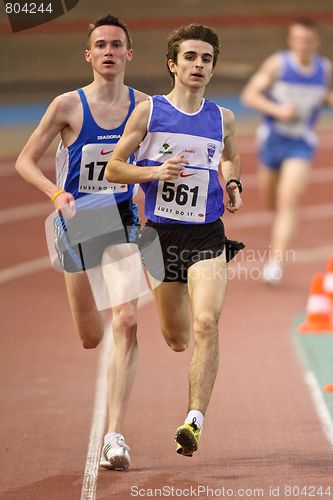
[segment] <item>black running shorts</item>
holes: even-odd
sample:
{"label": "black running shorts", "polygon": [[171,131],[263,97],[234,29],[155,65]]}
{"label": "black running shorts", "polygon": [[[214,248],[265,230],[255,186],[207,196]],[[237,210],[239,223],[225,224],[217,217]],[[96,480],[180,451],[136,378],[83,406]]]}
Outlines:
{"label": "black running shorts", "polygon": [[[164,262],[165,274],[164,282],[178,282],[187,283],[188,268],[198,261],[219,257],[226,248],[226,258],[227,262],[233,258],[244,245],[238,242],[226,239],[222,220],[219,219],[214,222],[205,224],[162,224],[153,222],[148,220],[146,226],[154,228],[157,232],[162,250]],[[145,232],[145,228],[142,229],[143,236]],[[151,271],[147,265],[148,271]]]}

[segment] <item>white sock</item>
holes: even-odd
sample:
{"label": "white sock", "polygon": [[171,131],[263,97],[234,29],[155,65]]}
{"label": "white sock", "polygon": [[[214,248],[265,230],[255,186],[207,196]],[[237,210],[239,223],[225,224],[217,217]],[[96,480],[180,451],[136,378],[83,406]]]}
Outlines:
{"label": "white sock", "polygon": [[204,416],[200,411],[194,410],[190,410],[185,420],[185,423],[191,423],[194,417],[195,419],[196,417],[196,423],[200,428],[202,431],[203,427]]}
{"label": "white sock", "polygon": [[112,440],[112,438],[116,436],[118,434],[115,432],[110,432],[112,433],[107,433],[104,437],[104,445]]}

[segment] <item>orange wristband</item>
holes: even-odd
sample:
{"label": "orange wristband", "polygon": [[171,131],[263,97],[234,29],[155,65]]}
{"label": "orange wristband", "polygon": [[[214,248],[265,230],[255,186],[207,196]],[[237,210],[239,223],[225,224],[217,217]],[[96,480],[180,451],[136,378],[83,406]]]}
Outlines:
{"label": "orange wristband", "polygon": [[62,188],[60,189],[55,193],[51,199],[52,204],[53,203],[59,195],[63,193],[64,192],[66,191]]}

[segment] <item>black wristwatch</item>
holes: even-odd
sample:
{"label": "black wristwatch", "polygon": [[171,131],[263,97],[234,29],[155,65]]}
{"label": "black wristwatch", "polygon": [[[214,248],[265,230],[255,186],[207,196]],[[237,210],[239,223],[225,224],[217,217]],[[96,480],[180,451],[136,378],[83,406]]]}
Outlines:
{"label": "black wristwatch", "polygon": [[231,183],[233,182],[237,184],[239,191],[239,193],[242,193],[243,189],[243,187],[241,181],[237,179],[229,179],[226,184],[226,187]]}

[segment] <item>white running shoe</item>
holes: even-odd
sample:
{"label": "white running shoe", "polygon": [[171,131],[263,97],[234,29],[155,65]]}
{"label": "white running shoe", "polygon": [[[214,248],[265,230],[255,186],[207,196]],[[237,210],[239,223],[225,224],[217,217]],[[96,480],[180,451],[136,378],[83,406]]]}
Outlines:
{"label": "white running shoe", "polygon": [[131,462],[129,453],[130,449],[125,443],[123,434],[114,433],[106,442],[103,447],[100,462],[100,466],[107,469],[114,470],[127,470]]}
{"label": "white running shoe", "polygon": [[283,274],[282,266],[281,262],[272,260],[265,264],[265,265],[263,269],[262,278],[263,281],[268,284],[273,285],[277,285],[281,279]]}

